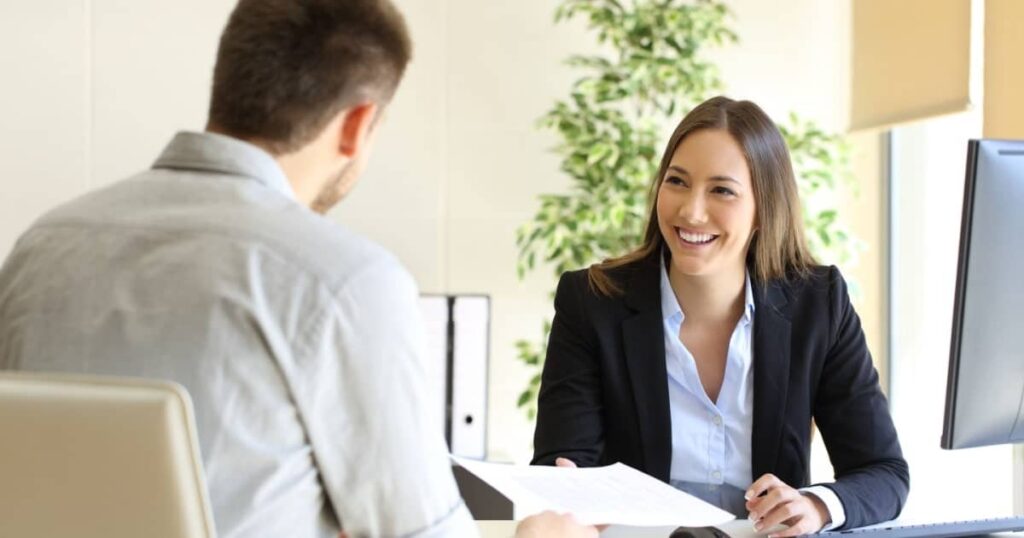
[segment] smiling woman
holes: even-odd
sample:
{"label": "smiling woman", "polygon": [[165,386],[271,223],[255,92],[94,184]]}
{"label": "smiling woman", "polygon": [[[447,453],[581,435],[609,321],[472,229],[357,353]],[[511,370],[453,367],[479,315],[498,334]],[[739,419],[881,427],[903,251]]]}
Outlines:
{"label": "smiling woman", "polygon": [[[700,104],[683,119],[669,140],[651,188],[652,202],[643,245],[627,255],[562,275],[555,298],[555,311],[539,393],[534,463],[587,466],[623,462],[740,516],[749,515],[758,530],[784,524],[790,527],[776,536],[796,536],[825,528],[856,527],[894,518],[901,511],[909,489],[909,472],[857,317],[838,269],[816,265],[805,244],[796,185],[788,151],[778,128],[755,103],[718,97]],[[835,471],[835,482],[808,487],[812,419],[819,428]]]}

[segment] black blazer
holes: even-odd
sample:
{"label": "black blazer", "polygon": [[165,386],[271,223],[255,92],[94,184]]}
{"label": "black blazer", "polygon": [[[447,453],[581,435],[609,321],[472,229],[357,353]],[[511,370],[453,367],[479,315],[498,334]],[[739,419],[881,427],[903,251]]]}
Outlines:
{"label": "black blazer", "polygon": [[[810,278],[772,281],[762,286],[754,283],[753,390],[752,479],[770,472],[795,488],[808,486],[812,417],[823,437],[835,472],[835,483],[825,484],[838,495],[846,515],[845,529],[895,518],[901,510],[909,491],[909,471],[856,314],[849,300],[845,283],[836,267],[815,267]],[[610,276],[625,289],[622,297],[604,297],[590,287],[586,270],[563,273],[555,297],[555,311],[540,388],[533,464],[553,464],[556,457],[567,457],[583,467],[622,462],[668,482],[672,449],[668,387],[660,297],[658,259],[616,269]]]}

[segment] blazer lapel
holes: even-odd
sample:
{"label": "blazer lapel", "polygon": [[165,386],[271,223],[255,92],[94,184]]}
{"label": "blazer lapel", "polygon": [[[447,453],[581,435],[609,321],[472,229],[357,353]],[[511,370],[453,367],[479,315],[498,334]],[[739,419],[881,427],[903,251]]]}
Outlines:
{"label": "blazer lapel", "polygon": [[643,450],[645,472],[665,482],[669,480],[671,456],[671,428],[668,395],[667,376],[659,283],[658,264],[656,259],[639,267],[630,280],[625,293],[626,304],[634,312],[622,322],[624,350],[636,406]]}
{"label": "blazer lapel", "polygon": [[755,308],[754,341],[753,346],[754,388],[752,446],[752,464],[753,480],[773,470],[776,465],[784,420],[785,405],[787,400],[790,362],[790,346],[791,328],[787,298],[779,282],[769,282],[764,287],[754,284]]}

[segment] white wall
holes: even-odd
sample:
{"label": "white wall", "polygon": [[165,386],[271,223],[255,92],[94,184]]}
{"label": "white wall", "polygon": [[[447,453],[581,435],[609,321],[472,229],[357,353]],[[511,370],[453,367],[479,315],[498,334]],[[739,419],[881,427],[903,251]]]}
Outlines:
{"label": "white wall", "polygon": [[88,136],[91,118],[89,51],[87,45],[89,32],[87,7],[84,3],[59,0],[45,0],[26,4],[0,3],[0,72],[3,78],[0,85],[0,177],[3,181],[0,199],[0,252],[7,253],[16,236],[35,215],[73,193],[81,192],[89,186],[89,147]]}
{"label": "white wall", "polygon": [[[542,317],[552,314],[548,294],[554,278],[540,273],[519,284],[515,277],[514,230],[534,213],[538,193],[563,191],[569,182],[558,172],[552,135],[535,129],[535,121],[558,97],[565,96],[576,75],[561,64],[569,54],[592,51],[595,46],[581,24],[552,25],[553,1],[399,0],[415,39],[415,58],[378,138],[375,154],[364,181],[331,217],[372,237],[398,253],[426,292],[484,292],[492,297],[490,397],[490,452],[493,459],[521,461],[529,457],[532,427],[513,405],[530,374],[514,360],[513,340],[538,336]],[[86,190],[114,181],[148,165],[177,128],[199,129],[203,126],[216,39],[234,2],[221,0],[37,0],[0,3],[0,118],[0,252],[7,252],[20,232],[45,209]],[[729,96],[754,99],[776,118],[794,109],[832,129],[843,129],[847,113],[849,2],[732,0],[741,45],[715,54],[723,69]],[[862,150],[870,164],[874,139],[870,137]],[[877,186],[877,176],[869,164],[868,183]],[[877,232],[877,223],[868,219],[869,236]],[[879,272],[867,263],[866,275]]]}
{"label": "white wall", "polygon": [[553,29],[551,1],[527,0],[516,2],[482,2],[469,0],[397,1],[407,16],[417,45],[412,66],[394,102],[366,176],[352,196],[333,213],[338,220],[376,238],[400,254],[426,292],[487,293],[492,300],[489,412],[489,454],[493,459],[524,461],[531,453],[532,426],[514,405],[530,374],[515,361],[513,341],[539,335],[542,318],[552,314],[547,292],[553,289],[552,277],[538,275],[521,284],[515,279],[515,230],[534,213],[537,194],[564,188],[568,181],[558,173],[557,158],[548,151],[556,140],[534,128],[536,120],[569,86],[576,75],[560,67],[562,58],[590,43],[576,25]]}

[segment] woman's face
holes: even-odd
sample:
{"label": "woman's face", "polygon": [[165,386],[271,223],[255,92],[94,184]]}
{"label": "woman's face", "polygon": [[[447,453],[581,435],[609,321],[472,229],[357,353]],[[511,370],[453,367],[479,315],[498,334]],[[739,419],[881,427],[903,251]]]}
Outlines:
{"label": "woman's face", "polygon": [[674,271],[688,276],[709,276],[743,269],[756,220],[756,209],[750,172],[741,148],[727,131],[719,129],[704,129],[689,133],[677,147],[658,191],[656,208],[660,232],[670,249]]}

